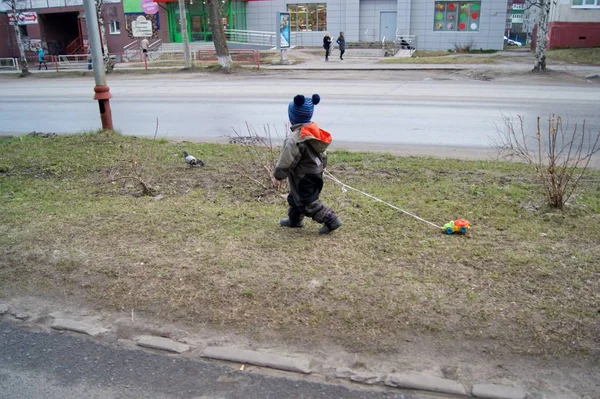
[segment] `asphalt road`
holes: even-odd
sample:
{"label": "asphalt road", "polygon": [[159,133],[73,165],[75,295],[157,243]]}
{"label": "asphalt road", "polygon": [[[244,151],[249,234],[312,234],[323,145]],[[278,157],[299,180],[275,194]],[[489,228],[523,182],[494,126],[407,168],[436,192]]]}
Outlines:
{"label": "asphalt road", "polygon": [[418,399],[417,396],[375,389],[361,389],[359,385],[349,387],[306,380],[264,375],[241,371],[215,362],[193,361],[166,355],[155,354],[140,350],[132,350],[113,345],[100,345],[91,340],[75,337],[69,334],[35,332],[17,327],[5,322],[0,322],[0,399],[73,399],[88,398],[109,399],[113,398],[134,399],[148,398],[165,399],[183,398],[206,399],[332,398],[357,399],[393,398],[398,399]]}
{"label": "asphalt road", "polygon": [[[433,78],[397,81],[393,80],[287,79],[279,77],[223,77],[219,75],[183,75],[109,76],[109,84],[114,97],[111,101],[115,128],[127,134],[153,136],[157,117],[160,123],[158,137],[198,139],[214,139],[232,134],[234,128],[244,136],[246,121],[260,131],[268,124],[282,135],[287,121],[287,105],[295,94],[319,93],[323,100],[316,108],[314,118],[322,127],[333,133],[335,140],[362,143],[426,145],[468,147],[488,147],[491,138],[496,136],[497,126],[503,126],[503,116],[515,118],[520,114],[525,117],[527,131],[533,133],[537,116],[545,118],[554,113],[562,115],[569,128],[585,120],[588,131],[600,131],[600,90],[597,85],[573,84],[541,84],[487,82],[464,79],[448,80]],[[93,78],[0,80],[0,133],[55,132],[75,132],[99,128],[98,104],[92,100]]]}

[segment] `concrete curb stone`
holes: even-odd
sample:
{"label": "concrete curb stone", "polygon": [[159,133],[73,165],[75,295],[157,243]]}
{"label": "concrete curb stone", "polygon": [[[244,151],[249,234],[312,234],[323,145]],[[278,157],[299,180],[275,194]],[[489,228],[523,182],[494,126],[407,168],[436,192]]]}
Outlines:
{"label": "concrete curb stone", "polygon": [[418,389],[436,392],[460,395],[466,396],[467,394],[465,389],[462,384],[452,380],[430,376],[415,374],[390,374],[386,379],[384,383],[388,386],[401,388]]}
{"label": "concrete curb stone", "polygon": [[490,399],[525,399],[526,393],[522,389],[508,386],[492,384],[475,384],[472,388],[472,395],[476,397]]}
{"label": "concrete curb stone", "polygon": [[350,375],[350,380],[354,382],[370,385],[377,384],[385,380],[386,376],[385,374],[381,374],[361,372],[355,372]]}
{"label": "concrete curb stone", "polygon": [[154,336],[139,336],[135,338],[135,340],[138,346],[146,347],[148,348],[167,351],[177,353],[182,353],[190,350],[191,346],[181,343],[177,342],[167,338]]}
{"label": "concrete curb stone", "polygon": [[204,357],[241,363],[249,364],[283,370],[307,374],[311,373],[309,360],[302,358],[288,357],[248,350],[244,350],[232,347],[216,347],[207,347],[200,356]]}
{"label": "concrete curb stone", "polygon": [[71,319],[63,318],[57,318],[52,321],[51,328],[58,330],[67,330],[86,334],[92,336],[96,336],[104,333],[110,331],[104,328],[93,325],[84,321],[79,321]]}

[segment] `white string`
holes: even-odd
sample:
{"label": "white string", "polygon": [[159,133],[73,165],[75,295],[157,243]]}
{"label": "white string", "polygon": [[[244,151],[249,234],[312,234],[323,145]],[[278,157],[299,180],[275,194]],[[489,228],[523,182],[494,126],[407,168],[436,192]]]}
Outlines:
{"label": "white string", "polygon": [[333,176],[332,174],[325,170],[324,174],[331,179],[342,186],[343,192],[346,192],[346,188],[353,190],[362,194],[374,200],[382,203],[394,209],[417,219],[428,224],[442,230],[444,228],[433,223],[404,210],[382,200],[367,193],[352,187],[342,182],[338,179]]}

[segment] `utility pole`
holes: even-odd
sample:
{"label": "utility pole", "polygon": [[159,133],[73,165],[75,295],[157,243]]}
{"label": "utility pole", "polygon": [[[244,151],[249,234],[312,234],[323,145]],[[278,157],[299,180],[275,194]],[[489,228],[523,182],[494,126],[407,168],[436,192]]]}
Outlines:
{"label": "utility pole", "polygon": [[181,32],[182,36],[183,44],[184,59],[185,65],[184,69],[190,69],[191,67],[190,51],[188,37],[187,17],[184,0],[178,0],[179,8]]}
{"label": "utility pole", "polygon": [[102,127],[105,130],[113,130],[113,124],[109,100],[112,96],[109,87],[106,83],[105,69],[100,40],[98,22],[96,8],[94,0],[83,0],[84,10],[86,20],[86,24],[91,52],[95,81],[95,85],[94,89],[95,93],[94,99],[98,100]]}

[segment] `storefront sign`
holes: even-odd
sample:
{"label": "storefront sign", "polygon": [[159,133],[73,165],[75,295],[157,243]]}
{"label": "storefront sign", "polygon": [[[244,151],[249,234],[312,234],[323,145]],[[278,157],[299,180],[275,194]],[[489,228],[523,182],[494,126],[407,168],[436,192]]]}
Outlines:
{"label": "storefront sign", "polygon": [[282,13],[278,13],[279,39],[277,44],[277,48],[283,49],[290,48],[290,13],[284,13],[280,12]]}
{"label": "storefront sign", "polygon": [[[18,25],[38,24],[38,20],[37,13],[35,12],[20,12],[18,15]],[[8,13],[8,17],[9,23],[10,25],[14,25],[14,16],[12,13]]]}
{"label": "storefront sign", "polygon": [[152,37],[153,33],[152,26],[152,21],[146,20],[145,16],[138,16],[134,22],[133,20],[131,24],[132,32],[133,37]]}
{"label": "storefront sign", "polygon": [[158,11],[158,4],[152,0],[141,0],[141,5],[142,9],[146,14],[151,15],[156,14]]}

